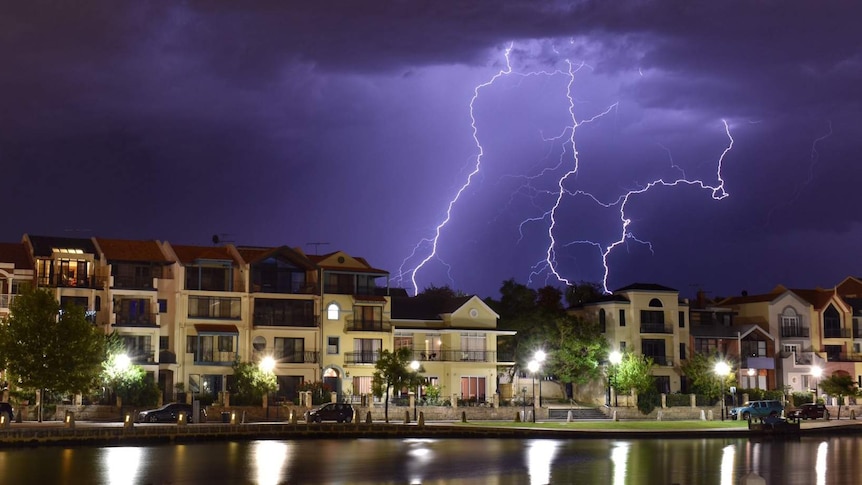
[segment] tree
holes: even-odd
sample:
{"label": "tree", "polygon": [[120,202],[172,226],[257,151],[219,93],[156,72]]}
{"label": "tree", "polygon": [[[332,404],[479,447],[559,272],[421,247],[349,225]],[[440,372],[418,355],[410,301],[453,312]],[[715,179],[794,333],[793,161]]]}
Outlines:
{"label": "tree", "polygon": [[726,360],[723,356],[715,352],[708,355],[700,353],[695,353],[690,359],[686,359],[680,367],[687,378],[693,393],[704,395],[711,399],[720,399],[722,389],[729,389],[735,382],[735,374],[731,372],[725,378],[723,387],[721,379],[716,373],[715,368],[717,363]]}
{"label": "tree", "polygon": [[[844,373],[834,373],[830,377],[822,379],[818,386],[823,389],[824,393],[831,395],[838,396],[840,404],[845,396],[854,396],[858,394],[857,383],[852,377]],[[840,419],[840,413],[841,407],[839,404],[837,419]]]}
{"label": "tree", "polygon": [[636,391],[638,395],[638,408],[643,414],[647,414],[654,409],[657,392],[655,385],[655,379],[651,372],[654,366],[653,358],[641,356],[626,352],[621,361],[614,369],[614,377],[612,385],[617,392],[625,392]]}
{"label": "tree", "polygon": [[114,396],[121,398],[124,405],[152,405],[157,404],[159,389],[152,378],[148,378],[144,369],[140,366],[132,363],[126,353],[124,344],[120,336],[115,332],[105,338],[105,357],[102,363],[101,379],[104,386],[112,392]]}
{"label": "tree", "polygon": [[602,286],[598,283],[581,281],[575,285],[569,285],[566,289],[566,300],[570,307],[588,302],[595,301],[604,294]]}
{"label": "tree", "polygon": [[552,374],[563,384],[569,383],[583,385],[601,378],[602,370],[598,364],[607,357],[609,344],[600,331],[597,323],[590,323],[569,315],[562,315],[556,319],[555,334],[547,340],[548,358],[548,373]]}
{"label": "tree", "polygon": [[423,381],[418,371],[413,371],[409,366],[413,351],[409,348],[400,348],[393,352],[382,350],[379,358],[375,364],[375,370],[372,381],[372,393],[379,398],[385,396],[385,420],[388,424],[388,408],[390,388],[400,389],[417,387]]}
{"label": "tree", "polygon": [[75,305],[67,305],[62,309],[49,290],[26,288],[11,302],[10,315],[0,326],[0,362],[15,378],[17,386],[27,389],[46,389],[59,393],[74,393],[87,391],[96,387],[102,368],[102,364],[105,354],[105,339],[103,334],[85,318],[84,309]]}
{"label": "tree", "polygon": [[277,376],[272,372],[265,372],[258,364],[251,362],[243,362],[235,361],[233,365],[233,382],[230,390],[232,403],[241,404],[259,404],[263,401],[263,396],[277,389]]}

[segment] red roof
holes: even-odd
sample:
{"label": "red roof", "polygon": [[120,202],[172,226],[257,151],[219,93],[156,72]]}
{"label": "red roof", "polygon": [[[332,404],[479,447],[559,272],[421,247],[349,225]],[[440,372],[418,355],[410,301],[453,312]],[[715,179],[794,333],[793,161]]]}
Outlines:
{"label": "red roof", "polygon": [[16,269],[27,269],[31,270],[35,268],[25,243],[0,243],[0,262],[7,263],[12,263]]}
{"label": "red roof", "polygon": [[151,262],[167,263],[170,262],[163,253],[158,243],[153,240],[145,241],[112,239],[96,238],[96,242],[108,261],[122,261]]}
{"label": "red roof", "polygon": [[197,246],[171,245],[180,262],[184,264],[188,264],[200,259],[213,260],[227,260],[236,262],[234,258],[226,247],[218,246]]}

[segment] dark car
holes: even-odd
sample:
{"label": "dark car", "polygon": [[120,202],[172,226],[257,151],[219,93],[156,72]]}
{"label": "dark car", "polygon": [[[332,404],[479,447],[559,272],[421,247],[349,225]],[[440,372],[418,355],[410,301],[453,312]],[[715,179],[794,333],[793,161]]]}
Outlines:
{"label": "dark car", "polygon": [[307,417],[307,422],[335,421],[339,423],[349,423],[353,421],[354,417],[354,409],[351,404],[337,403],[328,403],[316,409],[309,411]]}
{"label": "dark car", "polygon": [[6,415],[8,421],[11,422],[14,418],[14,410],[11,405],[7,402],[0,402],[0,415]]}
{"label": "dark car", "polygon": [[788,415],[788,417],[800,419],[818,419],[822,418],[829,419],[829,412],[824,404],[814,403],[808,403],[800,405],[800,407],[792,411]]}
{"label": "dark car", "polygon": [[[184,403],[168,403],[159,408],[140,412],[137,419],[138,422],[147,422],[151,423],[164,422],[177,422],[180,413],[184,411],[190,424],[196,421],[193,412],[193,405]],[[200,422],[206,421],[206,411],[202,406],[200,409]]]}

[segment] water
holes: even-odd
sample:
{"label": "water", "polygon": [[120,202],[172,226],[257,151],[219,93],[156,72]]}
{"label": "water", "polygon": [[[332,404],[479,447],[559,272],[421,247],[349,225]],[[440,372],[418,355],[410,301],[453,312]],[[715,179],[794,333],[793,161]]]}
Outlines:
{"label": "water", "polygon": [[756,471],[768,484],[795,485],[857,484],[862,476],[862,437],[838,437],[756,442],[741,438],[618,440],[481,439],[327,440],[223,442],[131,447],[47,447],[0,450],[0,484],[154,484],[343,484],[578,484],[745,485],[744,475]]}

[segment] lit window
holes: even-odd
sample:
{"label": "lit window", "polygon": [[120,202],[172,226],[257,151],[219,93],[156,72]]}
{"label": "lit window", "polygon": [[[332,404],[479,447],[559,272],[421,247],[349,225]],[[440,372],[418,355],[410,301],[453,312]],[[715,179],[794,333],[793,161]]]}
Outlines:
{"label": "lit window", "polygon": [[330,303],[327,308],[327,319],[332,320],[339,320],[339,315],[340,307],[335,303]]}

